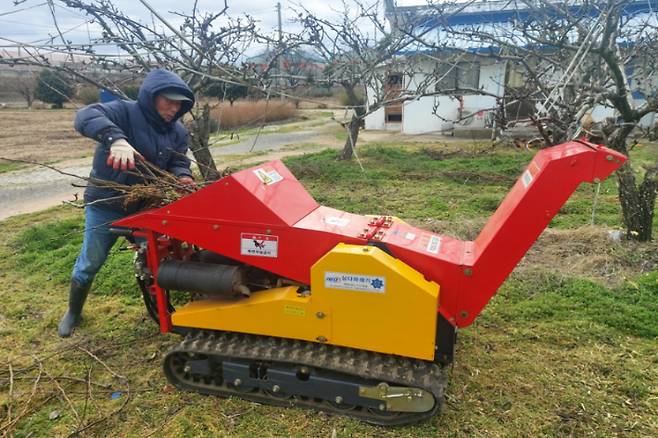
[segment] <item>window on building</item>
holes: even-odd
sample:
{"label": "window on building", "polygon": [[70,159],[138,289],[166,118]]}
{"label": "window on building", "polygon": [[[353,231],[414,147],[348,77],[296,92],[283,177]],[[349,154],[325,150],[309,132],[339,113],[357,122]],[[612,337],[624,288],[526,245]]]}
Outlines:
{"label": "window on building", "polygon": [[438,66],[436,71],[437,81],[436,87],[437,91],[461,89],[477,89],[479,85],[480,62],[459,62],[455,64],[451,63],[443,63]]}
{"label": "window on building", "polygon": [[526,83],[525,75],[524,74],[524,70],[519,66],[515,65],[511,65],[507,71],[507,81],[506,86],[512,88],[522,88]]}
{"label": "window on building", "polygon": [[458,72],[457,76],[457,80],[458,88],[464,88],[479,89],[480,62],[464,62],[458,64],[457,67]]}
{"label": "window on building", "polygon": [[[397,122],[401,122],[402,120],[402,113],[398,111],[394,112],[389,111],[385,113],[386,117],[386,122],[396,123]],[[397,110],[401,111],[401,107]]]}
{"label": "window on building", "polygon": [[[394,100],[400,96],[403,86],[403,74],[396,72],[392,72],[387,75],[386,82],[384,89],[385,91],[385,98],[388,102]],[[386,122],[391,122],[396,123],[402,121],[402,105],[398,102],[385,104],[385,118]]]}
{"label": "window on building", "polygon": [[402,79],[402,75],[399,73],[390,73],[387,79],[388,84],[390,87],[399,88],[401,87],[403,82]]}
{"label": "window on building", "polygon": [[446,90],[451,90],[456,88],[457,82],[457,71],[456,67],[451,64],[441,64],[437,69],[437,82],[436,87],[437,91]]}

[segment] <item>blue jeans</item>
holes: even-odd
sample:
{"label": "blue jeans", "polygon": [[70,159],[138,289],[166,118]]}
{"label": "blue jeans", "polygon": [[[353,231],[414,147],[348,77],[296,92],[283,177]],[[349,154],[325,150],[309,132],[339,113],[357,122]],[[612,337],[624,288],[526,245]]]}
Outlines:
{"label": "blue jeans", "polygon": [[85,207],[85,227],[82,247],[79,255],[75,263],[72,274],[72,280],[82,286],[90,284],[104,263],[112,247],[117,240],[118,236],[109,231],[111,223],[126,216],[126,213],[106,208],[96,205],[90,205]]}

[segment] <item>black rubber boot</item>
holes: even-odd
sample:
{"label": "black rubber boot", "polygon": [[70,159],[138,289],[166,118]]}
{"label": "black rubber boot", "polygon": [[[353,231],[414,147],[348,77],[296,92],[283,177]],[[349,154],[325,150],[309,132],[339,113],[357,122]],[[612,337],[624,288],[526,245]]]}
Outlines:
{"label": "black rubber boot", "polygon": [[81,285],[74,281],[71,282],[69,297],[69,308],[59,324],[58,328],[59,336],[62,337],[69,337],[75,327],[79,325],[81,321],[81,315],[83,306],[90,288],[92,284]]}

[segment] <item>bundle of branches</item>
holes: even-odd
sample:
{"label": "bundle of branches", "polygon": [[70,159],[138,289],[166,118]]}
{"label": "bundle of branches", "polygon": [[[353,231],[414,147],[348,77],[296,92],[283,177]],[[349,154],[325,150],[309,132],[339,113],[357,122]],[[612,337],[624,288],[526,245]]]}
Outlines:
{"label": "bundle of branches", "polygon": [[[75,187],[83,188],[92,187],[99,187],[111,189],[119,193],[118,195],[87,203],[77,200],[67,203],[79,208],[96,203],[100,204],[112,201],[120,201],[124,206],[139,205],[140,209],[160,207],[175,201],[184,196],[194,192],[206,183],[196,186],[181,183],[177,177],[171,173],[161,169],[155,165],[145,160],[136,161],[136,169],[124,171],[128,174],[137,177],[144,183],[129,185],[91,177],[85,177],[66,172],[49,165],[33,161],[0,157],[0,160],[38,165],[55,171],[61,174],[83,180],[86,184],[71,184]],[[221,177],[228,173],[229,168],[219,173]]]}
{"label": "bundle of branches", "polygon": [[134,175],[140,177],[144,182],[143,184],[129,185],[131,186],[112,183],[108,184],[105,180],[103,186],[119,191],[123,194],[123,202],[124,206],[139,204],[145,208],[149,208],[160,207],[176,200],[183,196],[196,191],[196,187],[181,183],[175,175],[163,170],[149,162],[145,161],[136,161],[136,168],[132,171],[127,171],[128,174]]}

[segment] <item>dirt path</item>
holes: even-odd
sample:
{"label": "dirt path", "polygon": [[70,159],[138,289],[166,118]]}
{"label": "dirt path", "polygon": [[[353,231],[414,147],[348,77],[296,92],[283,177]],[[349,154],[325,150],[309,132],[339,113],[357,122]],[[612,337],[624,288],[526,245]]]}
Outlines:
{"label": "dirt path", "polygon": [[[72,128],[73,110],[56,111],[4,111],[0,120],[0,129],[4,130],[3,138],[0,142],[0,155],[42,162],[57,162],[55,167],[65,173],[87,177],[91,168],[91,157],[77,158],[91,153],[90,141],[75,133]],[[337,122],[327,118],[325,124],[314,117],[308,120],[287,125],[271,126],[275,131],[265,130],[258,135],[251,133],[236,143],[213,147],[212,151],[218,166],[222,168],[283,158],[287,156],[319,151],[328,148],[342,148],[343,142],[336,137]],[[84,189],[80,187],[73,187],[72,184],[84,185],[84,180],[62,174],[46,168],[31,167],[0,174],[0,220],[19,214],[34,212],[82,197]],[[393,132],[377,131],[365,131],[360,134],[359,145],[371,142],[423,142],[442,143],[449,140],[445,137],[429,136],[411,136]],[[25,126],[39,127],[34,130],[43,134],[25,135]],[[337,120],[344,115],[334,112],[334,116]],[[292,132],[275,132],[280,129],[286,131],[292,128]]]}
{"label": "dirt path", "polygon": [[[214,148],[213,155],[221,156],[222,155],[243,154],[255,152],[259,152],[276,149],[280,149],[287,146],[293,146],[310,142],[315,142],[319,137],[323,137],[322,133],[319,135],[317,131],[306,130],[304,131],[285,133],[274,133],[262,134],[257,137],[253,135],[238,143],[232,144],[218,148]],[[338,139],[334,141],[338,144]]]}
{"label": "dirt path", "polygon": [[[71,201],[82,196],[84,189],[79,187],[73,187],[72,184],[84,185],[84,180],[62,174],[50,169],[42,168],[30,168],[0,174],[0,220],[19,214],[34,212],[60,204],[65,201]],[[236,144],[214,148],[212,152],[219,167],[225,167],[279,159],[287,156],[312,152],[332,147],[341,147],[341,142],[325,134],[309,131],[290,133],[261,134],[254,145],[254,138],[250,137]],[[91,157],[61,162],[54,166],[64,173],[82,176],[88,176],[91,169]]]}

